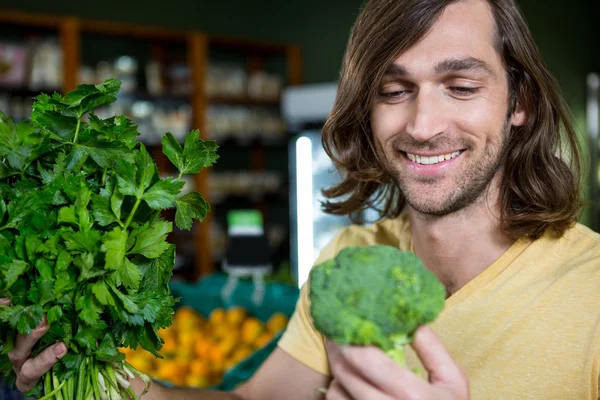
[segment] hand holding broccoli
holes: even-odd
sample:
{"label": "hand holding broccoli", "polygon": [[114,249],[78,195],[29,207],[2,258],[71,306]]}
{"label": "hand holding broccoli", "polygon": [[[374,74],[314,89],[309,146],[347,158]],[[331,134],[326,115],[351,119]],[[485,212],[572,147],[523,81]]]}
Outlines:
{"label": "hand holding broccoli", "polygon": [[[311,273],[310,286],[311,315],[316,329],[325,336],[329,360],[334,378],[326,397],[336,398],[401,399],[417,398],[422,399],[468,399],[468,385],[466,377],[448,353],[437,336],[430,328],[422,326],[435,320],[445,305],[445,289],[435,275],[426,269],[416,255],[388,246],[373,246],[344,248],[335,258],[315,267]],[[404,345],[412,345],[429,373],[429,384],[405,367]]]}

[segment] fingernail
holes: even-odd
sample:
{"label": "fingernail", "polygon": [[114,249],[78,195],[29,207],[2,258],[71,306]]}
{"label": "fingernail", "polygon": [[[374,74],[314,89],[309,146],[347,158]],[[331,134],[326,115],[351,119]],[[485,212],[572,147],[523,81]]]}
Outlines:
{"label": "fingernail", "polygon": [[46,316],[43,316],[42,320],[39,325],[34,329],[39,330],[45,329],[48,325],[47,321]]}
{"label": "fingernail", "polygon": [[57,343],[52,349],[52,350],[54,354],[57,358],[61,358],[66,354],[67,350],[67,349],[64,343]]}

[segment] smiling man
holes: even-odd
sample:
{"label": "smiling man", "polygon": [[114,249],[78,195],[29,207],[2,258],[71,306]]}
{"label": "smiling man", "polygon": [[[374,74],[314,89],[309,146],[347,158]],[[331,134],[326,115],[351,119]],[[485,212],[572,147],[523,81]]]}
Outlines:
{"label": "smiling man", "polygon": [[[597,399],[600,372],[600,235],[576,223],[580,206],[580,157],[578,141],[555,83],[547,72],[526,25],[513,0],[371,0],[366,3],[353,28],[345,56],[335,105],[324,129],[323,145],[346,177],[338,186],[326,190],[325,211],[345,216],[379,204],[383,219],[372,225],[345,228],[323,251],[317,263],[330,259],[346,246],[384,244],[415,252],[446,286],[447,297],[444,311],[432,326],[420,328],[406,359],[409,367],[423,366],[428,373],[426,380],[397,365],[377,348],[333,345],[315,331],[309,314],[308,287],[304,287],[294,315],[278,347],[251,380],[231,394],[162,388],[156,384],[144,399],[315,399],[318,387],[327,387],[327,399],[406,400],[496,399]],[[19,387],[24,391],[57,361],[52,348],[29,360],[29,349],[49,328],[44,325],[27,337],[19,337],[11,358],[19,375]]]}

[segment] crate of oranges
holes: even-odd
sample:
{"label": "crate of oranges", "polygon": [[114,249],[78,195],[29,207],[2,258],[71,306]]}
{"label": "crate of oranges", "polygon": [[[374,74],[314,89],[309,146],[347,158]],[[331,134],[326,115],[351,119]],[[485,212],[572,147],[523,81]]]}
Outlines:
{"label": "crate of oranges", "polygon": [[[198,303],[199,297],[194,297],[192,304],[184,294],[180,305],[174,312],[173,325],[158,332],[164,343],[160,353],[163,358],[157,358],[141,348],[134,350],[127,348],[121,349],[129,363],[152,378],[175,385],[200,388],[211,387],[226,390],[231,388],[249,377],[275,346],[277,339],[285,329],[292,311],[289,304],[280,311],[274,311],[273,304],[258,309],[253,304],[223,304],[214,296],[210,296],[221,281],[217,280],[211,289],[206,292],[207,297],[202,304]],[[249,364],[246,371],[236,371],[242,362]],[[294,303],[297,298],[291,290],[293,298],[287,299],[287,303]],[[280,296],[282,291],[275,287],[274,292]],[[206,308],[216,304],[219,305],[207,311]],[[232,375],[225,383],[228,374]],[[286,301],[275,304],[286,304]]]}

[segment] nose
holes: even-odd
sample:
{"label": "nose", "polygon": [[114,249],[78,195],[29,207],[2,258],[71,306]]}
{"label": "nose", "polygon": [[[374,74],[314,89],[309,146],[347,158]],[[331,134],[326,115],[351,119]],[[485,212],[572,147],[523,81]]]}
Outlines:
{"label": "nose", "polygon": [[418,93],[411,105],[409,120],[406,130],[408,134],[418,141],[427,141],[440,134],[446,131],[448,126],[448,122],[445,113],[443,101],[440,94],[433,90],[422,89]]}

